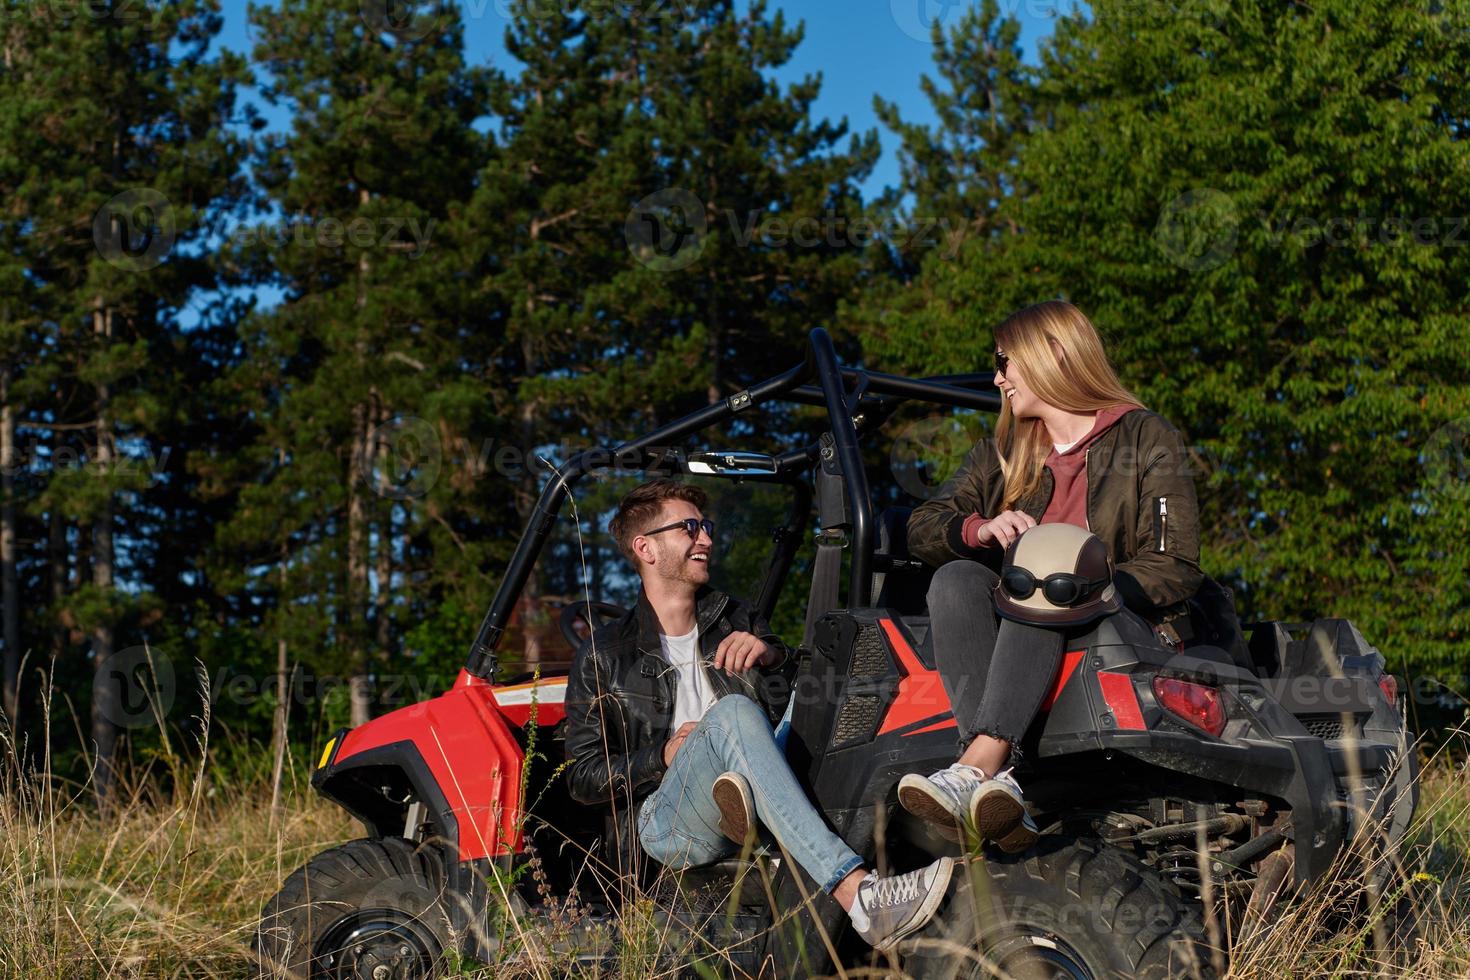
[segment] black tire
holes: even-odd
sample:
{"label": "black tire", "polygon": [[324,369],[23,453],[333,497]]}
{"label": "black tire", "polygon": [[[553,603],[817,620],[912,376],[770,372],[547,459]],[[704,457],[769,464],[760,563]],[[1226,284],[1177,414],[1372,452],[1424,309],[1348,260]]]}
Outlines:
{"label": "black tire", "polygon": [[1028,980],[1143,978],[1193,977],[1205,980],[1216,978],[1197,908],[1173,886],[1130,855],[1092,840],[1048,837],[1024,854],[1009,856],[993,853],[957,869],[951,897],[927,928],[912,941],[903,967],[917,980],[952,980],[1002,976]]}
{"label": "black tire", "polygon": [[263,976],[331,980],[390,977],[394,980],[425,980],[442,975],[446,951],[453,949],[444,855],[434,846],[417,846],[401,837],[353,841],[321,853],[290,875],[279,892],[265,905],[253,944]]}

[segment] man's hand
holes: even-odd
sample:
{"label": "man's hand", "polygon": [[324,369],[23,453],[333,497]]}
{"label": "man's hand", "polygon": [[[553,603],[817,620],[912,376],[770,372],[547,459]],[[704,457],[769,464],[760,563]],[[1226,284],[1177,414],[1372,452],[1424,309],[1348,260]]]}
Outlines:
{"label": "man's hand", "polygon": [[1008,548],[1012,542],[1026,530],[1036,525],[1036,521],[1028,514],[1022,511],[1006,510],[980,527],[977,534],[979,545],[984,548],[995,544],[1002,548]]}
{"label": "man's hand", "polygon": [[672,764],[673,758],[688,736],[696,727],[696,722],[686,722],[678,729],[665,745],[663,752],[663,757],[666,769]]}
{"label": "man's hand", "polygon": [[773,647],[751,633],[737,631],[730,634],[723,639],[717,648],[714,659],[714,667],[737,673],[745,671],[756,665],[769,666],[773,664],[778,654]]}

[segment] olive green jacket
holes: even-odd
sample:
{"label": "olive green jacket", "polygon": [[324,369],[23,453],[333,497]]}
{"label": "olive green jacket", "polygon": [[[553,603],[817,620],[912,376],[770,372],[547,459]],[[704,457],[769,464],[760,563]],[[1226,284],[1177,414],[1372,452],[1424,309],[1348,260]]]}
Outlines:
{"label": "olive green jacket", "polygon": [[[1090,530],[1105,543],[1115,564],[1115,583],[1127,606],[1157,624],[1167,624],[1189,613],[1187,602],[1206,581],[1200,566],[1199,515],[1191,461],[1178,431],[1164,418],[1144,410],[1134,410],[1122,416],[1086,449],[1087,496],[1086,511]],[[937,496],[914,509],[908,524],[909,552],[935,567],[959,558],[978,560],[998,570],[1003,555],[1000,547],[970,549],[961,538],[962,521],[972,512],[990,518],[999,514],[1005,485],[993,438],[978,442],[954,476],[941,487]],[[1040,521],[1054,492],[1051,469],[1044,469],[1039,490],[1014,506]]]}

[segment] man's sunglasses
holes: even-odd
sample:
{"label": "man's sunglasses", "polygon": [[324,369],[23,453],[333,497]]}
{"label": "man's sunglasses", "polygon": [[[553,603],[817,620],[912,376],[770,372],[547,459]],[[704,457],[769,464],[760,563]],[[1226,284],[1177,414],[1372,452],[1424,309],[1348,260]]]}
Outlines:
{"label": "man's sunglasses", "polygon": [[1013,566],[1005,571],[1001,578],[1001,584],[1009,595],[1018,600],[1024,600],[1031,597],[1039,584],[1046,599],[1054,605],[1067,607],[1079,603],[1095,588],[1107,585],[1112,581],[1108,578],[1093,580],[1069,573],[1056,573],[1048,576],[1043,580],[1038,580],[1026,569]]}
{"label": "man's sunglasses", "polygon": [[702,520],[693,518],[687,518],[649,531],[643,532],[643,536],[649,536],[678,528],[683,528],[691,539],[697,539],[699,533],[702,529],[707,536],[713,537],[714,529],[714,522],[707,518]]}
{"label": "man's sunglasses", "polygon": [[1009,362],[1008,355],[998,349],[994,354],[995,371],[999,374],[1005,374],[1007,370]]}

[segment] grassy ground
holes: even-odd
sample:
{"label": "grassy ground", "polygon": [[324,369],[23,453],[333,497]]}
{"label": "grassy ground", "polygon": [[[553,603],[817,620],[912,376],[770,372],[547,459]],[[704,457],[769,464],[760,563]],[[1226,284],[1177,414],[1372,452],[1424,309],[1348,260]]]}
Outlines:
{"label": "grassy ground", "polygon": [[[241,977],[250,975],[249,936],[262,902],[276,890],[287,873],[318,850],[358,835],[361,829],[334,807],[318,801],[301,783],[286,792],[280,812],[271,814],[268,786],[260,779],[226,783],[206,767],[177,771],[172,781],[180,790],[168,796],[138,793],[110,819],[98,816],[85,788],[21,775],[11,763],[0,781],[0,976],[29,978]],[[1422,938],[1410,963],[1397,966],[1389,976],[1470,977],[1470,883],[1465,856],[1470,853],[1470,785],[1464,764],[1441,757],[1427,765],[1414,838],[1420,876],[1417,888],[1427,910]],[[1278,926],[1236,956],[1232,977],[1355,976],[1365,972],[1364,933],[1307,941],[1314,918],[1342,896],[1328,897]]]}

